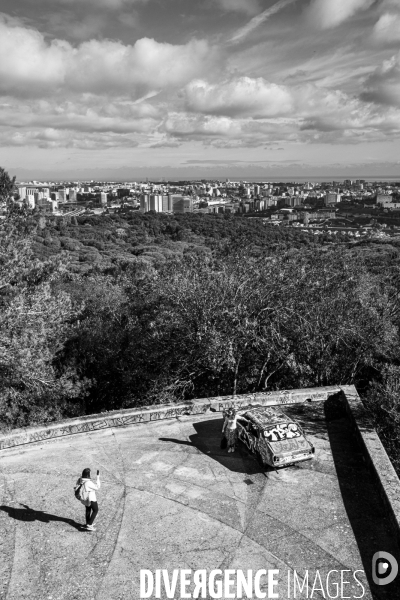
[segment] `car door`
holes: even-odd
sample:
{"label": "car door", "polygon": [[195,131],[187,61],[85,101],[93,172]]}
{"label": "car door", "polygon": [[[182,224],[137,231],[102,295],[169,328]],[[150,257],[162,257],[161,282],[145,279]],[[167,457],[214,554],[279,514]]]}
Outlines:
{"label": "car door", "polygon": [[248,438],[247,443],[246,441],[248,447],[251,452],[256,453],[258,448],[259,431],[256,425],[250,421],[249,423],[248,430]]}

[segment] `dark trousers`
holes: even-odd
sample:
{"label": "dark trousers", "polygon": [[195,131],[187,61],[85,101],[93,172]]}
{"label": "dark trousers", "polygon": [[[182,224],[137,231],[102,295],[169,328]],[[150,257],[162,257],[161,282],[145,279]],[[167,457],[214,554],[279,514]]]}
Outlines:
{"label": "dark trousers", "polygon": [[86,524],[89,525],[93,525],[93,523],[98,513],[98,503],[93,501],[92,501],[89,506],[86,507]]}

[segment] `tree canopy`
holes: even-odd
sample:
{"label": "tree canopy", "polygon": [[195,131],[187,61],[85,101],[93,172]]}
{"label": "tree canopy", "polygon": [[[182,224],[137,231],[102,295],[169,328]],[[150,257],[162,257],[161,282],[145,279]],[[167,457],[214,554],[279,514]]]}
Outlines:
{"label": "tree canopy", "polygon": [[387,442],[400,433],[399,409],[393,375],[399,367],[400,283],[400,249],[395,239],[388,243],[334,243],[307,239],[299,232],[265,227],[259,222],[220,215],[150,215],[128,214],[72,219],[10,212],[0,222],[0,425],[2,429],[49,422],[65,417],[140,405],[225,394],[353,383],[366,395],[365,400],[395,461],[400,465],[400,446]]}

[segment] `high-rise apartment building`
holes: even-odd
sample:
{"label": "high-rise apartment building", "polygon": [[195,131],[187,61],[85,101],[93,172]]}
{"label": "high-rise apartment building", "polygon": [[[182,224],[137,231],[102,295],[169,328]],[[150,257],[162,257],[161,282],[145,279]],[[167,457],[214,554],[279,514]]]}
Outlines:
{"label": "high-rise apartment building", "polygon": [[185,196],[181,196],[175,195],[175,199],[173,196],[173,212],[176,213],[183,213],[192,212],[193,210],[193,201],[191,197]]}
{"label": "high-rise apartment building", "polygon": [[173,211],[173,209],[172,198],[170,194],[167,194],[162,196],[162,212],[167,212],[172,213]]}
{"label": "high-rise apartment building", "polygon": [[66,189],[65,188],[63,189],[59,189],[58,192],[59,201],[62,202],[66,202],[67,200],[67,193],[68,193]]}
{"label": "high-rise apartment building", "polygon": [[156,194],[150,194],[149,199],[149,210],[153,210],[156,212],[162,212],[163,200],[163,199],[162,195]]}
{"label": "high-rise apartment building", "polygon": [[148,194],[142,194],[140,197],[140,211],[144,213],[149,211],[149,198]]}
{"label": "high-rise apartment building", "polygon": [[337,204],[341,199],[341,195],[337,193],[331,192],[327,192],[325,196],[325,198],[324,202],[327,207],[330,204]]}

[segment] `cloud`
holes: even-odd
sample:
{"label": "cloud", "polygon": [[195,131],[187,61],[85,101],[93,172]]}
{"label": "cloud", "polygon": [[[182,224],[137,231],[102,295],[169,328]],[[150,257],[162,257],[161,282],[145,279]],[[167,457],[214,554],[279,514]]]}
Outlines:
{"label": "cloud", "polygon": [[145,95],[153,90],[183,85],[211,68],[214,52],[206,41],[193,39],[183,45],[161,43],[149,38],[141,38],[133,45],[127,45],[120,42],[107,40],[91,40],[74,47],[66,41],[56,39],[48,43],[42,34],[35,30],[19,26],[13,26],[0,20],[0,55],[8,58],[0,62],[0,93],[26,96],[57,92],[62,89],[79,93],[105,93],[111,95],[125,94],[137,98]]}
{"label": "cloud", "polygon": [[[96,8],[119,9],[126,6],[148,2],[150,0],[84,0],[86,4],[90,4],[95,6]],[[70,5],[76,4],[80,4],[83,0],[54,0],[60,4],[66,4]]]}
{"label": "cloud", "polygon": [[229,41],[232,43],[237,43],[241,41],[246,37],[253,31],[272,16],[282,10],[287,6],[297,1],[298,0],[279,0],[278,2],[261,13],[252,18],[247,24],[239,29],[232,37]]}
{"label": "cloud", "polygon": [[148,147],[153,148],[175,148],[180,146],[181,144],[176,141],[165,139],[153,143]]}
{"label": "cloud", "polygon": [[8,58],[0,62],[0,91],[4,93],[17,91],[42,89],[60,85],[65,77],[65,68],[63,62],[64,54],[73,50],[68,43],[56,41],[47,44],[42,35],[37,31],[20,26],[13,26],[3,21],[0,25],[0,56]]}
{"label": "cloud", "polygon": [[219,84],[211,84],[201,80],[193,81],[187,85],[185,90],[187,107],[190,111],[208,114],[236,117],[250,116],[254,118],[269,117],[285,114],[291,111],[293,103],[287,88],[268,82],[262,78],[253,79],[248,77],[241,77]]}
{"label": "cloud", "polygon": [[216,0],[223,10],[243,13],[247,15],[254,15],[258,13],[260,9],[258,0]]}
{"label": "cloud", "polygon": [[208,140],[214,138],[222,138],[226,137],[239,136],[241,132],[241,124],[232,119],[224,117],[213,117],[198,115],[189,115],[185,113],[170,113],[165,120],[161,129],[167,133],[179,139],[203,140]]}
{"label": "cloud", "polygon": [[169,113],[160,129],[174,139],[200,141],[206,144],[221,148],[259,147],[272,142],[280,143],[286,141],[297,143],[356,144],[362,141],[379,141],[396,138],[400,132],[400,111],[395,108],[384,109],[374,104],[349,95],[341,91],[325,89],[314,84],[298,85],[292,87],[276,86],[282,96],[276,95],[275,104],[268,104],[275,86],[262,79],[238,78],[220,85],[197,81],[187,85],[189,108],[193,114],[181,112]]}
{"label": "cloud", "polygon": [[373,39],[378,42],[383,44],[392,43],[400,43],[400,13],[397,14],[393,13],[384,13],[380,18],[374,27],[373,32]]}
{"label": "cloud", "polygon": [[27,129],[22,131],[0,130],[0,143],[4,146],[11,146],[22,147],[31,146],[50,149],[65,148],[88,149],[86,150],[124,147],[131,148],[138,146],[138,141],[128,135],[120,135],[112,133],[98,133],[89,135],[79,132],[47,128],[43,129]]}
{"label": "cloud", "polygon": [[301,131],[313,130],[317,131],[324,132],[338,131],[342,129],[343,125],[336,120],[327,118],[319,117],[313,118],[306,118],[300,127]]}
{"label": "cloud", "polygon": [[375,0],[312,0],[306,12],[307,19],[313,24],[319,28],[323,29],[327,29],[335,27],[348,19],[354,15],[359,11],[369,9],[375,2]]}
{"label": "cloud", "polygon": [[391,106],[400,107],[400,52],[398,54],[383,62],[383,64],[374,71],[367,79],[364,84],[364,90],[361,96],[363,100]]}
{"label": "cloud", "polygon": [[[92,39],[79,43],[50,38],[17,19],[8,20],[0,16],[0,56],[8,58],[0,63],[0,138],[2,145],[82,148],[135,147],[161,149],[157,154],[174,155],[173,148],[193,141],[224,149],[265,147],[268,143],[321,144],[356,144],[360,141],[395,140],[400,136],[400,54],[385,62],[371,74],[377,50],[371,50],[370,40],[360,49],[339,43],[337,52],[320,51],[321,36],[315,36],[303,50],[304,39],[284,41],[278,28],[264,46],[248,49],[212,44],[203,39],[168,43],[146,37],[131,43],[107,39]],[[237,39],[242,39],[267,18],[290,4],[279,2],[249,21]],[[375,29],[383,37],[390,38],[383,30],[384,14],[397,15],[393,4],[388,1],[380,6]],[[282,40],[282,51],[276,59],[270,51],[278,39]],[[317,6],[317,0],[302,0],[309,6]],[[386,49],[378,49],[382,56],[390,56]],[[348,24],[355,32],[359,23]],[[237,2],[231,10],[240,11]],[[386,26],[393,28],[394,18]],[[286,64],[290,54],[290,72]],[[355,11],[354,0],[349,1]]]}
{"label": "cloud", "polygon": [[105,30],[109,21],[109,16],[103,12],[99,11],[84,15],[78,15],[72,11],[71,12],[63,11],[47,13],[46,18],[46,23],[47,29],[51,31],[56,38],[59,34],[68,35],[68,38],[80,41],[99,36],[101,32]]}
{"label": "cloud", "polygon": [[119,42],[91,40],[80,45],[76,52],[68,55],[65,81],[67,86],[79,92],[86,91],[95,92],[126,93],[135,96],[146,94],[150,90],[182,85],[192,78],[197,73],[205,71],[212,54],[206,41],[192,40],[184,45],[175,45],[167,43],[160,43],[150,38],[142,38],[132,46],[127,46]]}
{"label": "cloud", "polygon": [[156,107],[143,103],[138,105],[127,102],[113,102],[93,97],[84,100],[59,102],[58,99],[52,100],[41,100],[22,102],[5,103],[0,109],[0,126],[11,126],[15,128],[48,128],[81,132],[146,133],[153,131],[160,123],[164,115]]}

